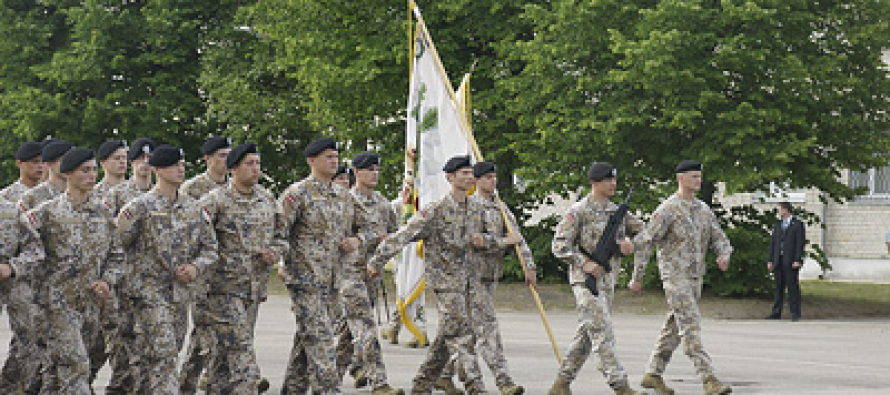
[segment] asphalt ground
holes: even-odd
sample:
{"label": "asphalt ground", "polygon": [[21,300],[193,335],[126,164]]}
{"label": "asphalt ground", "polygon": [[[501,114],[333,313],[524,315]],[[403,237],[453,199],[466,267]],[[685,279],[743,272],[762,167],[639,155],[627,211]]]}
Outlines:
{"label": "asphalt ground", "polygon": [[[805,320],[799,322],[756,320],[723,320],[705,319],[703,323],[704,346],[711,357],[719,378],[732,386],[735,394],[890,394],[890,319],[852,320]],[[516,382],[524,386],[529,394],[546,394],[556,375],[558,365],[537,311],[502,310],[498,312],[506,356]],[[282,382],[294,330],[294,319],[287,296],[273,296],[261,307],[257,330],[257,354],[262,373],[271,383],[270,393],[278,394]],[[614,319],[618,357],[628,373],[633,386],[637,388],[664,318],[660,315],[616,315]],[[383,342],[382,346],[390,384],[408,390],[426,351]],[[681,394],[701,394],[701,385],[690,360],[683,354],[681,345],[665,373],[666,382]],[[596,366],[595,355],[585,365],[572,387],[575,394],[611,394]],[[576,328],[577,318],[573,312],[561,311],[547,315],[560,351],[565,354]],[[5,313],[0,322],[0,356],[5,360],[10,333]],[[370,389],[354,389],[351,378],[346,377],[342,386],[343,394],[370,394]],[[97,383],[97,393],[103,393],[110,373],[106,365],[101,371]],[[498,392],[487,366],[482,365],[486,386],[490,394]],[[432,313],[428,325],[431,338],[435,334],[436,314]]]}

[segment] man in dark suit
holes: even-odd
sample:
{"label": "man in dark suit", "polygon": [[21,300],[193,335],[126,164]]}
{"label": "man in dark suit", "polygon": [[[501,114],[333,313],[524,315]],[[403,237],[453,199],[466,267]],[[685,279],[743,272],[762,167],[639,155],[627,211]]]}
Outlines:
{"label": "man in dark suit", "polygon": [[777,213],[780,218],[774,226],[767,269],[774,273],[776,287],[772,312],[766,319],[780,319],[783,306],[784,289],[787,287],[789,295],[789,305],[792,321],[799,321],[801,316],[801,296],[799,282],[799,273],[803,263],[805,240],[805,227],[802,221],[792,216],[792,205],[787,202],[780,202],[777,208]]}

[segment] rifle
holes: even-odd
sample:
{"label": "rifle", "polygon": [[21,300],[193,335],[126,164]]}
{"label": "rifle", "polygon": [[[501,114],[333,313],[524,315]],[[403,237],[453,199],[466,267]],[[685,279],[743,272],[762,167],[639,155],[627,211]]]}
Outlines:
{"label": "rifle", "polygon": [[[623,224],[625,216],[629,210],[629,202],[633,193],[633,188],[631,188],[625,200],[609,218],[607,225],[598,241],[594,251],[591,254],[582,247],[579,248],[580,252],[589,259],[602,266],[607,274],[612,271],[610,260],[616,255],[622,254],[616,240],[619,227]],[[596,279],[592,274],[586,273],[584,284],[591,292],[595,296],[599,295],[597,288]]]}

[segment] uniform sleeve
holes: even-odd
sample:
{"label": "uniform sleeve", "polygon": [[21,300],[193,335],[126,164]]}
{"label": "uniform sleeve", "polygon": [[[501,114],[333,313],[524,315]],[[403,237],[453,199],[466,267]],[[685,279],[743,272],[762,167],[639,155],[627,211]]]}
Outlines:
{"label": "uniform sleeve", "polygon": [[119,241],[123,249],[128,250],[134,248],[140,235],[146,231],[145,226],[145,220],[146,212],[138,202],[134,201],[129,203],[120,210],[115,219],[115,223],[119,236]]}
{"label": "uniform sleeve", "polygon": [[39,235],[21,216],[13,225],[18,235],[17,239],[19,244],[16,256],[10,259],[8,263],[10,264],[16,277],[20,279],[28,279],[34,276],[35,271],[42,266],[41,264],[45,258],[45,251]]}
{"label": "uniform sleeve", "polygon": [[405,245],[413,241],[424,239],[428,235],[430,226],[435,215],[435,206],[431,206],[417,212],[408,222],[407,225],[398,230],[395,234],[389,236],[379,245],[369,261],[369,265],[380,270],[387,261],[399,253]]}
{"label": "uniform sleeve", "polygon": [[576,241],[577,241],[580,228],[579,219],[573,209],[569,209],[569,211],[558,224],[554,235],[551,248],[554,256],[564,261],[573,267],[581,268],[586,263],[587,259],[579,250]]}
{"label": "uniform sleeve", "polygon": [[219,255],[218,242],[215,231],[214,225],[216,221],[217,211],[218,206],[214,198],[215,194],[211,193],[200,200],[198,204],[200,208],[202,220],[198,221],[197,237],[200,244],[200,251],[193,264],[198,268],[198,273],[202,273],[213,264],[218,261]]}
{"label": "uniform sleeve", "polygon": [[669,229],[674,217],[662,206],[657,209],[648,224],[642,227],[642,229],[633,240],[635,247],[634,271],[631,278],[636,281],[642,281],[645,272],[645,268],[649,261],[652,253],[652,249],[655,242],[663,238]]}
{"label": "uniform sleeve", "polygon": [[293,191],[288,190],[284,191],[278,200],[276,218],[276,225],[275,234],[270,249],[279,257],[284,257],[289,253],[291,233],[296,224],[298,216],[301,210],[300,201]]}
{"label": "uniform sleeve", "polygon": [[351,193],[347,193],[348,199],[354,207],[354,220],[353,224],[356,230],[355,237],[359,238],[363,245],[367,245],[375,240],[379,235],[375,233],[374,228],[373,213],[364,205],[355,198]]}
{"label": "uniform sleeve", "polygon": [[720,226],[720,224],[713,212],[708,210],[710,248],[721,258],[729,260],[733,250],[729,239]]}
{"label": "uniform sleeve", "polygon": [[34,237],[28,237],[24,239],[21,247],[22,251],[27,253],[19,255],[17,264],[24,271],[24,275],[29,277],[33,280],[39,281],[45,278],[46,274],[46,265],[42,265],[46,254],[44,242],[41,232],[46,219],[46,214],[42,208],[42,205],[37,208],[23,213],[20,218],[20,223]]}
{"label": "uniform sleeve", "polygon": [[[112,232],[109,236],[111,239],[110,246],[106,258],[103,263],[101,268],[102,272],[100,277],[113,286],[117,284],[123,277],[125,273],[125,255],[121,240],[121,235],[117,232]],[[113,219],[109,218],[110,222]]]}
{"label": "uniform sleeve", "polygon": [[394,233],[398,231],[400,222],[399,220],[399,216],[394,208],[388,203],[384,206],[387,207],[386,214],[386,227],[387,233]]}
{"label": "uniform sleeve", "polygon": [[631,213],[627,213],[625,217],[625,230],[624,232],[626,236],[632,238],[639,234],[642,230],[644,226],[644,223]]}

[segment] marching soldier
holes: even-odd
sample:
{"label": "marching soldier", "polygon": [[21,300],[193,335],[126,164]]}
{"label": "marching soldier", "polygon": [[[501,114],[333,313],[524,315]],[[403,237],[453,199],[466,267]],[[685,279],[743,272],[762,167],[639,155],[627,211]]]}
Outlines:
{"label": "marching soldier", "polygon": [[[22,388],[29,388],[36,377],[39,367],[38,361],[34,356],[39,355],[35,320],[39,312],[35,303],[33,289],[27,276],[21,276],[17,279],[0,282],[0,293],[4,293],[3,302],[7,307],[13,335],[9,347],[9,355],[3,366],[0,376],[0,392],[13,393]],[[39,184],[45,170],[41,157],[42,145],[36,142],[26,142],[19,147],[15,154],[16,162],[19,169],[20,177],[16,182],[0,190],[0,202],[5,210],[12,208],[15,220],[16,204],[27,191]],[[4,223],[4,234],[10,244],[0,247],[6,251],[5,255],[1,255],[0,262],[5,262],[13,257],[19,244],[12,222],[3,217],[0,221]]]}
{"label": "marching soldier", "polygon": [[[201,374],[209,365],[210,350],[209,346],[214,341],[208,338],[209,322],[206,315],[208,308],[206,303],[204,278],[199,278],[194,287],[194,294],[190,306],[193,326],[185,359],[180,376],[180,391],[184,394],[195,394]],[[227,174],[226,159],[231,149],[231,139],[227,137],[214,136],[206,140],[201,148],[206,167],[206,171],[186,181],[180,188],[180,192],[195,199],[200,199],[214,189],[225,186],[227,182]]]}
{"label": "marching soldier", "polygon": [[374,191],[379,179],[380,157],[374,153],[364,152],[355,156],[352,161],[356,183],[355,187],[350,190],[350,194],[362,205],[369,214],[373,233],[377,236],[361,247],[358,254],[349,256],[342,262],[339,291],[340,301],[343,311],[346,328],[340,330],[337,361],[340,376],[350,362],[354,362],[359,367],[355,375],[357,385],[370,382],[374,394],[400,394],[404,392],[400,389],[391,389],[388,384],[380,347],[372,314],[373,285],[374,280],[368,277],[367,260],[381,240],[398,229],[398,220],[390,202],[378,192]]}
{"label": "marching soldier", "polygon": [[347,254],[353,254],[364,244],[379,236],[369,231],[368,213],[346,189],[331,183],[338,166],[339,144],[328,137],[312,141],[303,152],[311,169],[311,176],[293,184],[282,193],[278,201],[281,213],[277,230],[275,251],[277,256],[285,256],[287,279],[297,323],[297,328],[284,386],[283,393],[305,393],[311,386],[314,393],[327,394],[337,393],[339,382],[335,361],[335,340],[328,307],[336,302],[337,266]]}
{"label": "marching soldier", "polygon": [[137,394],[179,394],[177,358],[186,334],[186,306],[188,295],[187,285],[206,272],[216,260],[216,247],[209,227],[201,216],[201,211],[197,201],[177,191],[184,178],[184,164],[182,150],[165,144],[157,148],[148,161],[157,178],[157,185],[148,192],[132,200],[121,209],[116,221],[122,244],[127,254],[127,284],[138,331],[134,351],[138,356],[139,365],[133,381],[137,384]]}
{"label": "marching soldier", "polygon": [[[106,391],[108,395],[126,394],[128,389],[135,388],[137,384],[134,379],[138,373],[138,367],[141,362],[135,359],[136,352],[134,348],[137,340],[136,314],[131,304],[132,297],[128,286],[129,276],[125,276],[123,280],[115,290],[114,300],[107,304],[104,314],[115,323],[105,325],[113,325],[117,328],[105,336],[108,338],[109,362],[112,372]],[[156,146],[153,140],[146,138],[137,138],[127,150],[127,158],[130,162],[131,178],[117,185],[103,195],[104,202],[116,216],[124,205],[152,188],[151,168],[147,161]]]}
{"label": "marching soldier", "polygon": [[60,167],[61,159],[65,153],[73,147],[71,143],[63,141],[53,141],[42,148],[41,155],[41,160],[45,165],[48,175],[47,179],[29,190],[22,195],[18,202],[19,209],[23,213],[34,208],[40,203],[54,198],[63,193],[66,189],[66,180],[64,176],[60,171]]}
{"label": "marching soldier", "polygon": [[254,334],[260,302],[265,297],[271,268],[278,260],[278,256],[271,248],[275,234],[277,204],[273,194],[258,184],[261,171],[260,155],[253,143],[244,143],[232,149],[227,156],[226,167],[231,170],[232,178],[228,185],[213,190],[200,200],[205,218],[213,229],[213,237],[219,247],[219,260],[209,271],[206,279],[208,316],[210,325],[207,339],[214,342],[207,346],[213,353],[208,369],[209,375],[207,394],[255,394],[259,392],[260,373],[254,346]]}
{"label": "marching soldier", "polygon": [[[484,208],[486,238],[492,246],[489,250],[476,254],[481,280],[480,288],[482,292],[473,292],[471,301],[473,324],[476,337],[476,349],[493,373],[501,395],[524,394],[524,388],[516,384],[510,375],[503,349],[497,318],[495,313],[494,298],[498,279],[503,276],[504,262],[504,250],[518,243],[525,266],[525,278],[527,283],[536,285],[536,268],[531,250],[518,231],[518,224],[512,213],[500,202],[495,197],[497,182],[497,166],[488,162],[479,162],[472,167],[477,192],[469,198],[478,201]],[[452,380],[454,359],[452,359],[446,372],[437,382],[436,387],[451,393],[457,392]],[[504,221],[501,209],[509,216],[511,233],[507,233],[507,226]]]}
{"label": "marching soldier", "polygon": [[659,205],[646,227],[633,241],[639,251],[635,258],[635,268],[629,288],[637,293],[641,290],[645,266],[648,262],[653,244],[657,245],[657,258],[661,277],[669,308],[668,316],[651,356],[647,371],[642,380],[642,386],[673,395],[673,390],[664,383],[662,375],[674,351],[682,341],[686,355],[694,362],[696,372],[701,377],[705,394],[728,394],[732,389],[717,379],[709,356],[703,349],[701,335],[701,318],[697,302],[701,296],[702,280],[706,270],[705,256],[709,246],[717,255],[718,268],[727,271],[732,248],[715,215],[705,203],[695,198],[695,193],[700,190],[702,179],[702,164],[692,161],[683,161],[676,168],[679,190]]}
{"label": "marching soldier", "polygon": [[[570,385],[585,362],[594,350],[599,356],[598,368],[616,394],[641,394],[629,386],[626,372],[618,360],[615,351],[615,340],[610,309],[614,298],[614,286],[621,263],[620,256],[613,257],[609,265],[615,269],[608,273],[587,255],[594,251],[613,213],[617,210],[618,206],[609,200],[615,194],[616,182],[616,171],[610,163],[594,162],[588,170],[588,175],[592,188],[590,195],[575,203],[557,226],[552,245],[554,255],[569,264],[569,279],[576,301],[580,322],[570,348],[562,362],[558,375],[550,391],[550,395],[571,395]],[[636,235],[640,230],[643,224],[628,213],[618,231],[617,238],[622,254],[633,253],[634,245],[625,237]],[[584,285],[586,275],[593,275],[596,279],[597,296]]]}
{"label": "marching soldier", "polygon": [[125,181],[127,166],[127,145],[125,141],[121,140],[108,140],[101,145],[97,151],[97,158],[103,170],[103,178],[96,186],[94,190],[101,196],[105,196],[111,189]]}
{"label": "marching soldier", "polygon": [[45,251],[46,260],[29,263],[40,268],[34,279],[41,288],[38,292],[40,303],[47,312],[48,337],[47,342],[58,379],[58,388],[48,388],[44,385],[43,391],[49,392],[86,395],[91,393],[90,384],[91,362],[87,351],[99,338],[98,308],[109,297],[110,289],[120,279],[123,254],[114,227],[112,213],[91,191],[96,182],[97,168],[92,149],[72,148],[63,156],[58,169],[67,177],[67,191],[54,199],[43,203],[25,214],[31,228],[40,235],[40,239],[29,244],[28,248]]}
{"label": "marching soldier", "polygon": [[457,355],[458,362],[466,372],[468,393],[479,394],[485,392],[474,350],[474,336],[468,294],[476,290],[479,279],[471,257],[473,246],[484,247],[483,224],[484,209],[479,202],[467,197],[467,192],[474,182],[470,156],[457,156],[448,160],[443,169],[452,187],[451,193],[421,210],[409,220],[408,224],[382,242],[369,262],[368,269],[372,276],[379,275],[384,263],[395,255],[410,241],[424,240],[428,284],[432,286],[438,300],[440,329],[435,341],[431,344],[426,357],[413,381],[412,394],[431,394],[434,383],[440,376],[451,355]]}

